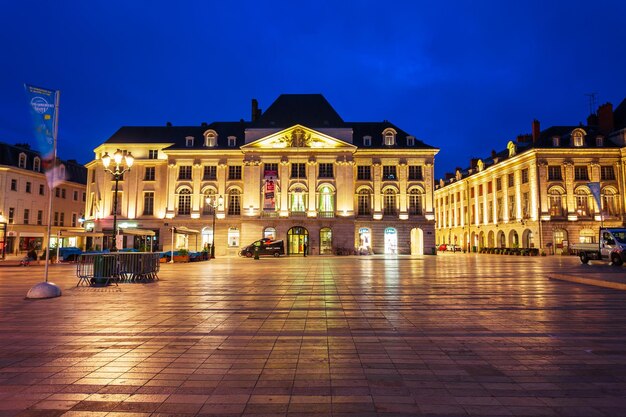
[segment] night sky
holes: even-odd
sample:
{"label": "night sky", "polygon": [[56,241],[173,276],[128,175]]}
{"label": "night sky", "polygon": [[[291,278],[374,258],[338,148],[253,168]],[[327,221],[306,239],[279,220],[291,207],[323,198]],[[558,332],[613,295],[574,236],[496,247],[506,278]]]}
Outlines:
{"label": "night sky", "polygon": [[586,120],[589,110],[589,93],[596,93],[596,105],[611,101],[615,107],[626,97],[626,1],[583,1],[490,1],[252,1],[4,1],[0,18],[0,142],[34,144],[23,83],[61,90],[59,133],[59,157],[85,163],[93,159],[93,149],[124,125],[198,125],[202,122],[250,120],[250,99],[257,98],[263,110],[281,93],[322,93],[345,121],[381,121],[386,119],[428,144],[442,149],[436,158],[437,178],[459,166],[466,167],[471,157],[487,157],[492,149],[500,150],[519,134],[530,132],[532,119],[539,119],[543,128],[553,125],[575,125]]}

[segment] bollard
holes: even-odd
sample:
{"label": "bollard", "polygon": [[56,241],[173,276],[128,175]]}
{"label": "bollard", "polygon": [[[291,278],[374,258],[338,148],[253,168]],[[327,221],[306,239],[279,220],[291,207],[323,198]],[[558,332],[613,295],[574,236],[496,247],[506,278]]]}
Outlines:
{"label": "bollard", "polygon": [[257,246],[255,246],[254,251],[254,258],[255,260],[259,260],[259,247]]}

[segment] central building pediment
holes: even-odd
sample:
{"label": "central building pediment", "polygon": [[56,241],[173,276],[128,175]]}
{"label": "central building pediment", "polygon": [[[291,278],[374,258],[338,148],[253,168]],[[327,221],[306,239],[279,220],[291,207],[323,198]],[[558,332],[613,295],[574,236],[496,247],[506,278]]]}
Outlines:
{"label": "central building pediment", "polygon": [[261,138],[242,146],[242,150],[280,149],[299,148],[346,150],[356,150],[355,146],[341,140],[301,125],[294,125],[294,126]]}

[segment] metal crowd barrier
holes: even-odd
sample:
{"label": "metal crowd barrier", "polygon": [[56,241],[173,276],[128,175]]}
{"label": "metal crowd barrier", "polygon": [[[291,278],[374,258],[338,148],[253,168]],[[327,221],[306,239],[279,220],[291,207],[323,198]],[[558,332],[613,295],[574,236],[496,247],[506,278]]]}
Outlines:
{"label": "metal crowd barrier", "polygon": [[161,253],[147,253],[117,252],[119,253],[93,254],[82,254],[77,258],[77,265],[76,274],[79,279],[77,286],[82,285],[107,285],[111,283],[126,282],[146,282],[158,280],[158,273],[160,269],[160,261]]}

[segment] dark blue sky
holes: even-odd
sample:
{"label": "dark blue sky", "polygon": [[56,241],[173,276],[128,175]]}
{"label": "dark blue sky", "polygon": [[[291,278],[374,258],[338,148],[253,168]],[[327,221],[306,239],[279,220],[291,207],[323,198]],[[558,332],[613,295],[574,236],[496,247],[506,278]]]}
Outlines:
{"label": "dark blue sky", "polygon": [[436,176],[468,164],[470,157],[486,157],[492,149],[500,150],[519,134],[530,132],[532,118],[541,120],[542,129],[551,125],[578,124],[590,113],[587,93],[596,92],[598,104],[611,101],[616,107],[626,96],[626,23],[626,3],[622,0],[600,1],[484,1],[250,1],[28,1],[5,2],[0,18],[0,141],[34,143],[23,83],[62,90],[59,130],[59,157],[85,163],[93,158],[93,150],[123,125],[193,125],[213,121],[250,120],[250,99],[257,98],[263,110],[281,93],[323,93],[345,121],[389,120],[428,144],[442,148],[436,160]]}

